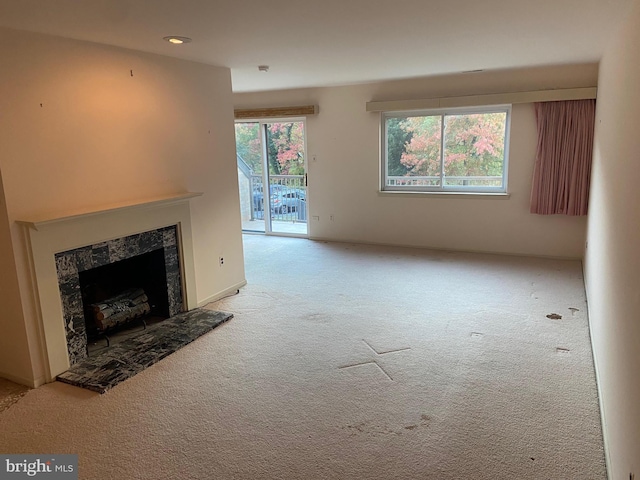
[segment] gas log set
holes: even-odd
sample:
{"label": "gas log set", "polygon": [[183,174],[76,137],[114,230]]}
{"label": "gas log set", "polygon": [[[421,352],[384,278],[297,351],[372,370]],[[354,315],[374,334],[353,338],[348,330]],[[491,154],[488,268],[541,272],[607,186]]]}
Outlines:
{"label": "gas log set", "polygon": [[131,288],[122,292],[115,296],[89,306],[89,312],[99,333],[103,334],[114,328],[143,317],[151,311],[149,300],[147,296],[142,288]]}

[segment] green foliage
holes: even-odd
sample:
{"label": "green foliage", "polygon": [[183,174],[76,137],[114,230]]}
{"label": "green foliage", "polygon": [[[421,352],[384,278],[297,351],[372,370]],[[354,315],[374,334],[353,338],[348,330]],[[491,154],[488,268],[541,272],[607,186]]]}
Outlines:
{"label": "green foliage", "polygon": [[278,150],[276,143],[280,138],[280,131],[278,130],[272,132],[270,128],[267,128],[267,162],[270,175],[281,175],[281,170],[280,165],[277,160]]}
{"label": "green foliage", "polygon": [[438,176],[440,171],[441,133],[441,128],[442,116],[431,116],[409,117],[406,120],[405,128],[412,133],[411,140],[405,146],[405,150],[401,157],[401,162],[407,169],[407,174],[413,176]]}
{"label": "green foliage", "polygon": [[490,113],[488,114],[446,116],[445,153],[445,176],[501,176],[503,168],[505,126],[506,113]]}
{"label": "green foliage", "polygon": [[[441,154],[442,146],[442,129],[443,119],[441,115],[394,118],[387,119],[389,176],[440,176],[442,156],[444,160],[444,177],[502,176],[504,152],[506,113],[499,113],[485,113],[444,116],[444,155]],[[451,179],[447,184],[465,185],[469,184],[488,185],[486,180]]]}
{"label": "green foliage", "polygon": [[237,153],[253,171],[256,174],[262,174],[261,149],[259,123],[235,123],[236,148]]}
{"label": "green foliage", "polygon": [[301,122],[288,122],[286,123],[272,123],[267,126],[267,137],[269,166],[271,174],[294,175],[299,175],[304,174],[304,124]]}
{"label": "green foliage", "polygon": [[[288,122],[284,123],[273,123],[267,124],[266,138],[267,142],[267,157],[270,175],[299,175],[304,174],[304,124],[300,122]],[[260,129],[260,123],[236,123],[235,129],[236,137],[236,147],[238,155],[243,159],[256,174],[262,174],[262,159]]]}
{"label": "green foliage", "polygon": [[387,130],[386,143],[388,155],[388,174],[391,176],[402,176],[408,174],[408,169],[401,161],[406,145],[412,140],[413,132],[407,129],[406,119],[400,118],[389,118],[387,121]]}

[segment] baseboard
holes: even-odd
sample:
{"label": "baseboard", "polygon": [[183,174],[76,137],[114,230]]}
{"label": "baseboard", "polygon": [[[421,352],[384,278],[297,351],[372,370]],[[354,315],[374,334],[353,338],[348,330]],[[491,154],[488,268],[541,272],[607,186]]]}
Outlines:
{"label": "baseboard", "polygon": [[612,467],[607,430],[607,423],[605,419],[605,415],[602,391],[600,387],[600,377],[598,365],[597,355],[593,339],[592,323],[589,314],[589,290],[587,284],[587,278],[585,270],[584,272],[585,264],[584,260],[582,264],[583,270],[583,276],[585,288],[585,296],[587,307],[587,317],[589,332],[589,338],[591,346],[596,382],[596,387],[598,398],[600,415],[603,440],[603,447],[605,459],[605,464],[607,472],[607,478],[611,478]]}
{"label": "baseboard", "polygon": [[32,388],[36,388],[46,383],[45,377],[41,377],[33,379],[17,376],[4,372],[0,371],[0,377],[19,384]]}
{"label": "baseboard", "polygon": [[196,306],[201,307],[213,302],[217,301],[223,298],[234,294],[241,288],[247,284],[246,280],[245,280],[212,295],[198,302]]}
{"label": "baseboard", "polygon": [[358,240],[338,239],[313,236],[309,236],[308,240],[336,243],[342,243],[389,247],[407,248],[445,252],[470,253],[477,254],[494,255],[533,258],[540,258],[556,260],[572,260],[570,261],[582,260],[582,257],[544,255],[523,253],[490,251],[469,249],[455,249],[439,247],[413,245],[407,244],[399,244]]}

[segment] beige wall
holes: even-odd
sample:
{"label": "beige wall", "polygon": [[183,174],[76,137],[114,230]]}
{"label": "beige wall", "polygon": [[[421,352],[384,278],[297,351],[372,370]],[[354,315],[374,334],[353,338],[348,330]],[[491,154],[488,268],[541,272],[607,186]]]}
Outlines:
{"label": "beige wall", "polygon": [[[197,297],[200,303],[242,283],[244,276],[236,170],[230,73],[227,69],[83,42],[0,29],[0,143],[3,147],[0,162],[5,189],[8,220],[12,232],[28,341],[37,345],[38,335],[20,227],[13,222],[35,216],[57,214],[182,191],[201,191],[205,195],[191,201]],[[0,357],[0,374],[25,370],[12,362],[28,349],[24,339],[17,336],[10,341],[9,364]],[[41,362],[37,348],[30,348],[33,379],[42,377]],[[3,315],[0,327],[15,330],[22,319]],[[220,254],[225,256],[224,268],[217,265]]]}
{"label": "beige wall", "polygon": [[[379,194],[379,141],[380,115],[364,111],[366,102],[545,89],[595,86],[597,79],[597,65],[581,65],[507,72],[492,72],[328,88],[234,94],[235,108],[265,107],[304,104],[319,104],[319,115],[307,119],[307,150],[309,158],[309,177],[310,237],[315,238],[464,250],[581,258],[584,246],[586,219],[557,216],[536,216],[528,213],[531,179],[535,157],[536,135],[535,117],[532,105],[517,105],[513,107],[509,166],[509,198],[450,197],[387,195]],[[320,216],[319,221],[314,221],[312,216]]]}
{"label": "beige wall", "polygon": [[606,447],[608,452],[611,479],[628,479],[631,471],[640,476],[640,358],[638,352],[640,341],[640,152],[638,140],[638,130],[640,126],[640,64],[637,59],[640,48],[640,3],[636,1],[636,7],[620,34],[615,38],[603,57],[600,69],[594,155],[585,262],[585,276],[594,349],[601,398]]}
{"label": "beige wall", "polygon": [[[28,344],[20,299],[17,274],[13,250],[10,227],[5,206],[4,190],[2,186],[2,179],[0,174],[0,273],[0,297],[2,301],[2,312],[0,316],[0,329],[2,333],[0,337],[0,375],[20,383],[28,383],[32,375],[30,358],[28,350],[24,346]],[[14,345],[19,345],[24,348],[16,349]]]}

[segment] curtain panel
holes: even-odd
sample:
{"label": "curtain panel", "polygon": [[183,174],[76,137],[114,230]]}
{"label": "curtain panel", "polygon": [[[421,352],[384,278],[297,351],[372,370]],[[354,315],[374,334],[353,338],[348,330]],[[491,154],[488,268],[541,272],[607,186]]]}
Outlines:
{"label": "curtain panel", "polygon": [[595,115],[595,99],[583,100],[543,102],[535,103],[538,139],[530,208],[531,213],[546,215],[561,214],[574,216],[587,214],[594,135]]}

